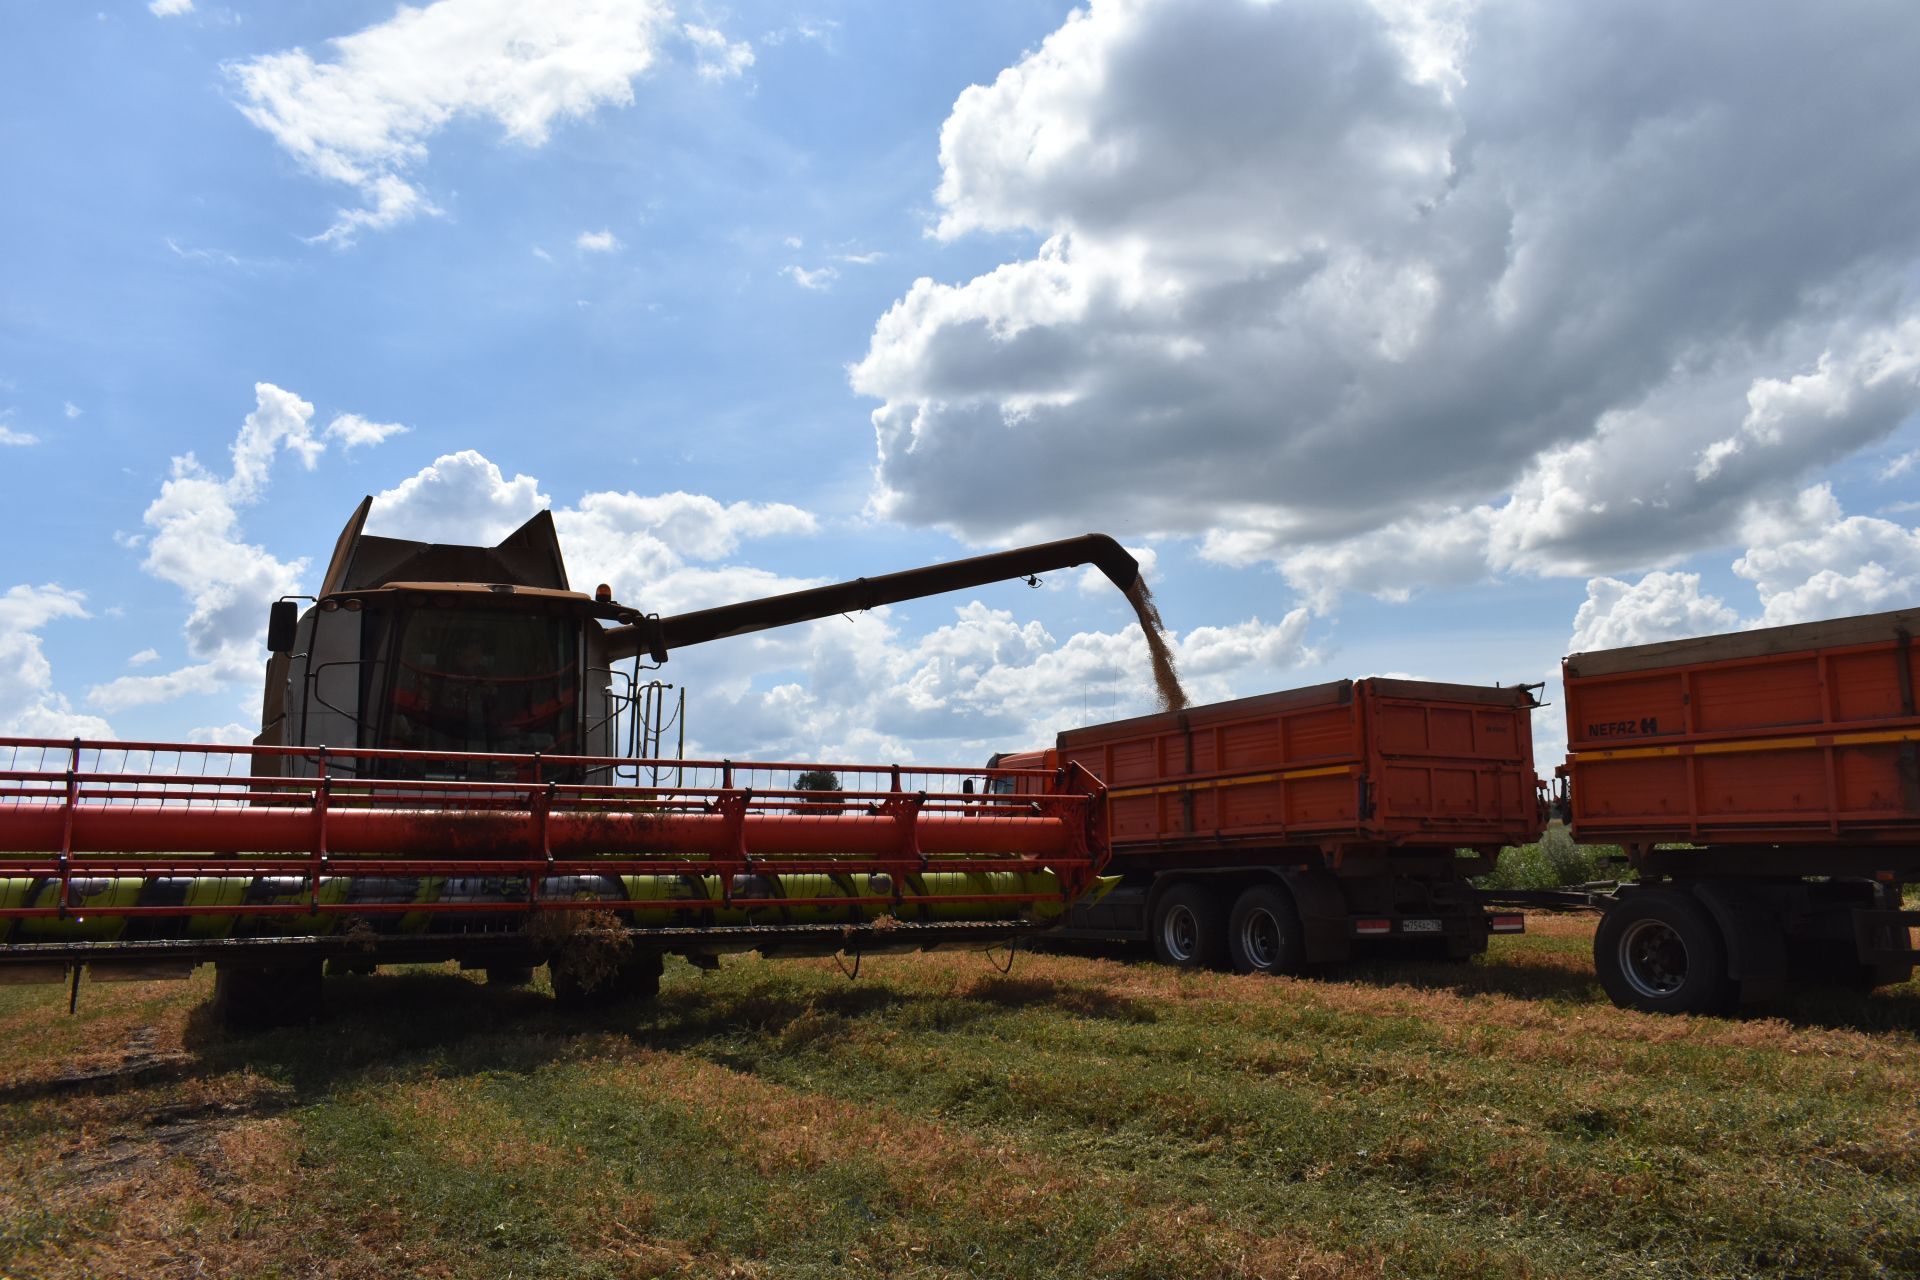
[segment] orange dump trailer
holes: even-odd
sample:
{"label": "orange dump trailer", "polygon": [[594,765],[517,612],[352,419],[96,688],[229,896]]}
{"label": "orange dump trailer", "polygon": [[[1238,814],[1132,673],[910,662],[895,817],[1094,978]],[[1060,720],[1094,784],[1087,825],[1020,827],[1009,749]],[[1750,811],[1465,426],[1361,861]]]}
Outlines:
{"label": "orange dump trailer", "polygon": [[1109,873],[1123,878],[1100,902],[1074,907],[1064,932],[1086,938],[1150,941],[1162,962],[1191,967],[1231,963],[1242,971],[1295,972],[1307,964],[1348,958],[1360,943],[1415,944],[1432,953],[1464,957],[1484,950],[1489,931],[1520,931],[1518,914],[1487,915],[1465,877],[1487,871],[1501,847],[1537,839],[1542,817],[1532,753],[1530,715],[1536,703],[1529,689],[1371,678],[1347,680],[1065,731],[1050,751],[995,758],[996,765],[1077,764],[1108,786]]}
{"label": "orange dump trailer", "polygon": [[1920,717],[1914,694],[1920,679],[1920,608],[1852,618],[1572,655],[1564,663],[1569,752],[1563,775],[1573,834],[1582,843],[1620,844],[1641,878],[1608,909],[1596,936],[1596,965],[1615,1001],[1638,1008],[1698,1011],[1762,995],[1794,976],[1839,976],[1866,985],[1905,980],[1917,957],[1910,931],[1920,914],[1901,910],[1900,885],[1920,879]]}

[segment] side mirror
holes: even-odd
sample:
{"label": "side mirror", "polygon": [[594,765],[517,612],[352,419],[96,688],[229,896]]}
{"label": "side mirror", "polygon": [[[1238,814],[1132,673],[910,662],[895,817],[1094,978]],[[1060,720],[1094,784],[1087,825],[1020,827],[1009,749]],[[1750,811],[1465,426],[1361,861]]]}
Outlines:
{"label": "side mirror", "polygon": [[271,605],[267,636],[267,648],[276,654],[289,652],[295,644],[298,622],[298,603],[293,600],[278,600]]}

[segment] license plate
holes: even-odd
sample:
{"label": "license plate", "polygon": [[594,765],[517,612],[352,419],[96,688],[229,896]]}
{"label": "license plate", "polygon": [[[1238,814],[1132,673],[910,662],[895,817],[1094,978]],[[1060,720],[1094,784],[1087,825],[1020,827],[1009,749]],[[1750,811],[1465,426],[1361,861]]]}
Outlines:
{"label": "license plate", "polygon": [[1407,919],[1402,922],[1402,932],[1413,933],[1437,933],[1442,932],[1442,922],[1437,919]]}

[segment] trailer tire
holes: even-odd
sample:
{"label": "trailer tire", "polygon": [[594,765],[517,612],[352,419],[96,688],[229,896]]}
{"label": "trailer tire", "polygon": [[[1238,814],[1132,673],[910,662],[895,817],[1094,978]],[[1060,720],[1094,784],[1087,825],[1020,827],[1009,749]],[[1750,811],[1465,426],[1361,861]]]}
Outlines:
{"label": "trailer tire", "polygon": [[1221,897],[1205,885],[1189,882],[1174,885],[1159,896],[1153,908],[1151,938],[1155,957],[1162,964],[1190,970],[1224,968],[1227,958],[1227,911]]}
{"label": "trailer tire", "polygon": [[1603,987],[1615,1006],[1656,1013],[1708,1013],[1724,1010],[1736,989],[1728,974],[1726,945],[1710,916],[1694,900],[1672,889],[1650,888],[1625,895],[1608,908],[1596,932],[1594,944],[1595,967]]}
{"label": "trailer tire", "polygon": [[1248,888],[1237,899],[1229,916],[1228,943],[1234,969],[1241,974],[1258,973],[1295,976],[1305,972],[1305,934],[1296,905],[1289,894],[1278,885],[1262,884]]}

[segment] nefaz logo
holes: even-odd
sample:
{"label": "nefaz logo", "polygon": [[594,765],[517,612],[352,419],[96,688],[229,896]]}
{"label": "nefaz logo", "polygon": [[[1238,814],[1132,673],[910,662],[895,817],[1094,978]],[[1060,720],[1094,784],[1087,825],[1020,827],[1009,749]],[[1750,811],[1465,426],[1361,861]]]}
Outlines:
{"label": "nefaz logo", "polygon": [[1586,727],[1586,735],[1589,739],[1611,737],[1649,735],[1658,733],[1657,717],[1644,717],[1638,720],[1627,720],[1589,723]]}

